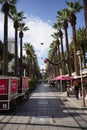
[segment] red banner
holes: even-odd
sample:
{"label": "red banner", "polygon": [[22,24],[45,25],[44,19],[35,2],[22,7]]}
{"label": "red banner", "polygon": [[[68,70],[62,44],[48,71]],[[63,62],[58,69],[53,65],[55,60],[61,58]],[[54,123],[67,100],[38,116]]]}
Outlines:
{"label": "red banner", "polygon": [[24,77],[23,78],[23,89],[29,88],[28,87],[28,79],[30,78]]}
{"label": "red banner", "polygon": [[11,87],[11,95],[13,93],[17,93],[18,91],[18,80],[16,79],[11,79],[11,85],[10,83]]}
{"label": "red banner", "polygon": [[7,81],[6,79],[0,79],[0,94],[6,94]]}

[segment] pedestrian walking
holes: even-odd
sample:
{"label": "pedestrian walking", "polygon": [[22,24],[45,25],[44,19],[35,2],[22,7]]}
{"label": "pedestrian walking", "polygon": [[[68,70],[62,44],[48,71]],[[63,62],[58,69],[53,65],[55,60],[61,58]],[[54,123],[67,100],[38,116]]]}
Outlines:
{"label": "pedestrian walking", "polygon": [[79,98],[79,89],[78,80],[74,79],[73,82],[74,87],[75,91],[75,95],[78,100]]}
{"label": "pedestrian walking", "polygon": [[77,99],[79,99],[79,86],[77,84],[75,87],[75,94]]}

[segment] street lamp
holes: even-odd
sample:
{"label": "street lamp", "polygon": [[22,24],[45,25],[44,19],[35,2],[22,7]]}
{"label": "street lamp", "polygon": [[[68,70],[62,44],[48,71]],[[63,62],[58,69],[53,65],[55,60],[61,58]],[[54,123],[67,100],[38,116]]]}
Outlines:
{"label": "street lamp", "polygon": [[80,50],[78,51],[77,51],[76,55],[78,55],[80,68],[81,81],[82,94],[83,98],[83,105],[85,108],[85,103],[84,92],[83,83],[82,70],[81,58],[81,54]]}

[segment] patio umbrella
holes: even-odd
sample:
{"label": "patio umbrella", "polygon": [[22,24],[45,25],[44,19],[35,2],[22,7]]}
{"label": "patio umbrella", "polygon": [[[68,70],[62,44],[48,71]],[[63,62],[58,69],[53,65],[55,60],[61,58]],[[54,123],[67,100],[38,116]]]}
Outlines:
{"label": "patio umbrella", "polygon": [[72,80],[74,78],[72,76],[62,75],[60,76],[58,76],[53,79],[55,80]]}

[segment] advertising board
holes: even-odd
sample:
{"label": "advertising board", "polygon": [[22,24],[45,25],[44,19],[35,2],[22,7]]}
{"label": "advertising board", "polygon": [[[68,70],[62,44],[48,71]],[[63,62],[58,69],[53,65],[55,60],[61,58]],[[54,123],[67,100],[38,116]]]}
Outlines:
{"label": "advertising board", "polygon": [[29,88],[28,87],[28,82],[29,78],[27,77],[23,77],[22,82],[24,83],[22,84],[23,86],[22,85],[23,89]]}
{"label": "advertising board", "polygon": [[7,80],[5,79],[0,79],[0,94],[6,94],[7,92]]}
{"label": "advertising board", "polygon": [[11,79],[11,80],[10,84],[11,82],[10,86],[11,84],[10,90],[11,88],[10,92],[11,90],[11,94],[19,92],[18,91],[18,80],[16,79]]}

